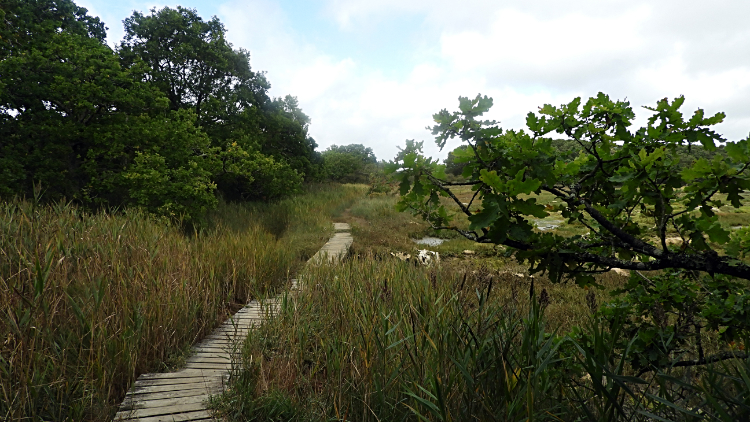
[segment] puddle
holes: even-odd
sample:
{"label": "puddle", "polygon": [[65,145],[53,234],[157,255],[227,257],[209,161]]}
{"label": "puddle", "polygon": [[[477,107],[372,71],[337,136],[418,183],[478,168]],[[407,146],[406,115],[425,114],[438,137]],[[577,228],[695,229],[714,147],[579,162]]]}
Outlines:
{"label": "puddle", "polygon": [[560,226],[563,222],[562,220],[546,219],[542,219],[538,220],[533,220],[533,222],[538,229],[542,231],[552,230]]}
{"label": "puddle", "polygon": [[445,239],[443,239],[432,237],[424,237],[421,239],[412,239],[415,243],[430,246],[437,246],[445,242]]}

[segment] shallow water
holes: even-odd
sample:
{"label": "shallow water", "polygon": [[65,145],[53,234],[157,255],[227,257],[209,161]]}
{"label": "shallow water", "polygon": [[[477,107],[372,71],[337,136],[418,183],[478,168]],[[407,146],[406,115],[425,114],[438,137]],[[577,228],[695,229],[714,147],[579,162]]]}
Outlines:
{"label": "shallow water", "polygon": [[432,237],[424,237],[421,239],[412,239],[415,243],[430,246],[437,246],[445,242],[445,239],[443,239]]}
{"label": "shallow water", "polygon": [[542,231],[552,230],[560,226],[563,222],[562,220],[548,219],[541,219],[533,221],[537,228]]}

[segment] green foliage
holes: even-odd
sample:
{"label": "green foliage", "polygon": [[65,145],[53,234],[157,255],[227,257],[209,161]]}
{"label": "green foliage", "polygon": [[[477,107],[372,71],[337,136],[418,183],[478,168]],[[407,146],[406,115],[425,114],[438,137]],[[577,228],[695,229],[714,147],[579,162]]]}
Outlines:
{"label": "green foliage", "polygon": [[[738,341],[747,342],[750,331],[750,294],[743,285],[732,281],[723,276],[697,278],[683,272],[669,272],[649,277],[634,274],[618,294],[628,293],[621,298],[604,305],[599,313],[610,327],[618,326],[622,337],[614,339],[621,351],[627,347],[623,342],[629,341],[630,363],[635,370],[662,370],[689,364],[697,365],[711,362],[711,357],[705,356],[703,348],[703,333],[718,335],[725,344]],[[694,361],[684,360],[686,355],[697,356]]]}
{"label": "green foliage", "polygon": [[[400,181],[402,198],[399,207],[421,215],[436,228],[454,230],[477,242],[501,244],[515,248],[518,262],[530,261],[533,271],[549,272],[553,279],[569,276],[584,284],[592,282],[591,274],[615,268],[646,270],[673,268],[723,274],[750,279],[750,266],[739,260],[737,250],[730,246],[724,251],[733,255],[719,255],[722,245],[742,245],[741,233],[731,234],[720,225],[712,208],[726,205],[714,197],[718,193],[726,194],[731,207],[742,207],[742,191],[750,189],[749,139],[726,144],[726,156],[714,155],[711,161],[701,158],[686,168],[681,167],[678,148],[700,143],[708,152],[723,138],[709,127],[724,120],[724,113],[706,117],[700,108],[687,119],[680,110],[685,98],[658,101],[646,126],[631,132],[629,127],[635,116],[628,102],[610,100],[604,93],[583,103],[580,98],[559,107],[548,105],[527,116],[528,131],[502,130],[495,122],[478,120],[492,105],[492,98],[478,96],[474,99],[460,98],[460,111],[451,113],[446,110],[434,115],[436,142],[442,148],[448,139],[457,137],[468,144],[468,149],[454,151],[457,161],[466,163],[463,173],[467,183],[451,183],[444,176],[445,167],[422,155],[422,144],[409,141],[388,169]],[[529,217],[547,216],[556,211],[570,223],[576,222],[591,230],[587,237],[567,236],[536,230]],[[480,206],[471,211],[459,201],[452,190],[454,186],[470,184]],[[580,147],[577,153],[558,155],[548,134],[566,135]],[[543,192],[554,195],[562,204],[548,208],[536,203],[534,196]],[[667,245],[667,234],[685,239],[685,247],[678,249]],[[634,212],[651,218],[650,223],[634,220]],[[469,230],[461,229],[456,219],[470,222]],[[447,207],[440,197],[447,197],[454,208]]]}
{"label": "green foliage", "polygon": [[21,54],[11,54],[0,61],[0,71],[8,87],[0,94],[4,112],[2,130],[4,138],[1,160],[9,164],[0,175],[0,193],[6,197],[19,193],[29,196],[35,183],[41,184],[49,201],[64,197],[95,205],[140,205],[160,215],[182,216],[188,220],[197,218],[216,201],[213,197],[214,188],[206,173],[211,167],[208,139],[194,125],[194,116],[189,113],[167,113],[165,100],[157,90],[143,81],[145,68],[139,64],[124,68],[115,53],[99,39],[63,30],[46,37],[19,47]]}
{"label": "green foliage", "polygon": [[468,147],[467,145],[462,145],[451,151],[448,153],[448,157],[444,161],[446,174],[447,173],[451,174],[455,176],[461,176],[466,165],[466,154]]}
{"label": "green foliage", "polygon": [[251,72],[247,51],[233,50],[225,38],[225,29],[217,17],[205,22],[191,8],[165,8],[147,15],[136,12],[125,21],[126,36],[116,53],[104,43],[104,25],[68,0],[36,0],[26,2],[10,1],[4,4],[0,35],[0,165],[0,196],[7,199],[16,195],[32,196],[35,185],[43,187],[45,200],[55,201],[64,198],[92,207],[138,206],[156,214],[194,223],[218,203],[214,195],[217,186],[225,198],[235,200],[274,198],[299,192],[303,179],[313,180],[321,174],[315,141],[306,135],[309,118],[302,113],[294,96],[271,101],[266,94],[269,85],[262,73]]}
{"label": "green foliage", "polygon": [[252,83],[253,74],[250,70],[248,52],[241,50],[235,52],[225,38],[225,29],[216,16],[206,22],[197,14],[196,10],[179,6],[175,9],[165,7],[160,10],[152,9],[149,16],[136,11],[124,21],[125,36],[119,47],[119,53],[125,62],[134,63],[140,60],[149,66],[148,76],[152,83],[167,96],[173,110],[189,107],[193,108],[203,124],[208,123],[202,108],[204,104],[212,99],[228,93],[234,85]]}
{"label": "green foliage", "polygon": [[352,144],[343,146],[332,145],[322,153],[326,175],[331,180],[341,182],[359,182],[366,181],[369,173],[373,170],[373,166],[377,161],[372,149],[361,144]]}

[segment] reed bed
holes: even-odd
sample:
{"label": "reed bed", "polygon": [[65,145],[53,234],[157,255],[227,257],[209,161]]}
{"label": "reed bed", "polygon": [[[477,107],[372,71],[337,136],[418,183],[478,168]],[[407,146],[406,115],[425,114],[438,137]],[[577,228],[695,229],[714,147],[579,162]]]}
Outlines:
{"label": "reed bed", "polygon": [[750,360],[734,360],[692,369],[675,368],[639,376],[627,363],[631,353],[614,345],[622,333],[602,319],[596,310],[612,298],[607,292],[623,286],[626,278],[612,272],[597,276],[602,289],[584,289],[572,284],[552,283],[544,277],[531,278],[524,268],[496,249],[475,247],[472,254],[465,254],[450,241],[433,249],[445,254],[439,265],[427,267],[390,256],[391,250],[412,253],[419,247],[409,239],[432,233],[425,224],[393,209],[394,198],[386,196],[359,199],[342,219],[352,223],[355,238],[350,259],[337,266],[308,267],[302,273],[303,291],[285,299],[280,315],[251,333],[243,345],[242,370],[230,389],[213,404],[229,421],[607,421],[626,420],[715,421],[747,420],[750,410]]}
{"label": "reed bed", "polygon": [[[690,372],[677,370],[637,378],[626,362],[627,351],[613,349],[610,329],[595,317],[596,300],[590,297],[572,305],[586,310],[581,326],[571,331],[557,330],[548,320],[550,294],[542,287],[520,277],[500,276],[491,277],[457,272],[449,268],[426,269],[405,262],[354,258],[341,266],[310,268],[303,275],[305,291],[286,299],[280,315],[249,335],[243,347],[243,369],[230,390],[213,404],[229,421],[473,421],[632,421],[665,420],[682,421],[745,420],[748,414],[747,393],[750,389],[747,375],[750,362],[726,362]],[[576,330],[588,334],[582,338],[575,335]]]}
{"label": "reed bed", "polygon": [[329,220],[364,192],[365,187],[324,185],[308,187],[308,193],[273,204],[222,204],[209,219],[209,225],[187,234],[180,225],[154,218],[138,210],[90,213],[68,203],[41,205],[34,201],[16,200],[0,204],[0,366],[0,420],[109,420],[130,384],[141,373],[164,369],[184,355],[186,349],[224,319],[239,304],[284,286],[306,256],[323,244],[331,231]]}

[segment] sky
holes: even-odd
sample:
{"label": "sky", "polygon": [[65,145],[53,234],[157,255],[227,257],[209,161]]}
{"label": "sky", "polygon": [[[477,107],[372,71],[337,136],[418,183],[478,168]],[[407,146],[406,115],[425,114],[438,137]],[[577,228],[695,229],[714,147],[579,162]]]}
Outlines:
{"label": "sky", "polygon": [[457,110],[459,96],[474,97],[480,93],[495,99],[487,118],[497,120],[504,129],[523,129],[526,114],[545,104],[561,105],[579,96],[585,99],[603,92],[614,99],[628,100],[636,113],[638,126],[645,124],[649,111],[641,107],[654,105],[659,99],[686,96],[683,112],[689,115],[699,107],[710,115],[723,110],[728,118],[715,129],[731,142],[746,138],[750,132],[750,10],[748,0],[651,0],[533,1],[435,0],[185,0],[176,3],[135,0],[75,0],[108,25],[108,42],[114,46],[123,36],[122,21],[136,10],[146,13],[153,8],[182,6],[196,9],[205,20],[216,15],[224,24],[232,46],[250,51],[253,70],[266,72],[273,96],[296,95],[303,111],[311,117],[310,133],[323,150],[331,145],[362,144],[372,148],[378,159],[392,160],[406,139],[424,140],[426,154],[440,159],[461,143],[453,140],[440,152],[428,127],[433,124],[432,115],[442,109]]}

